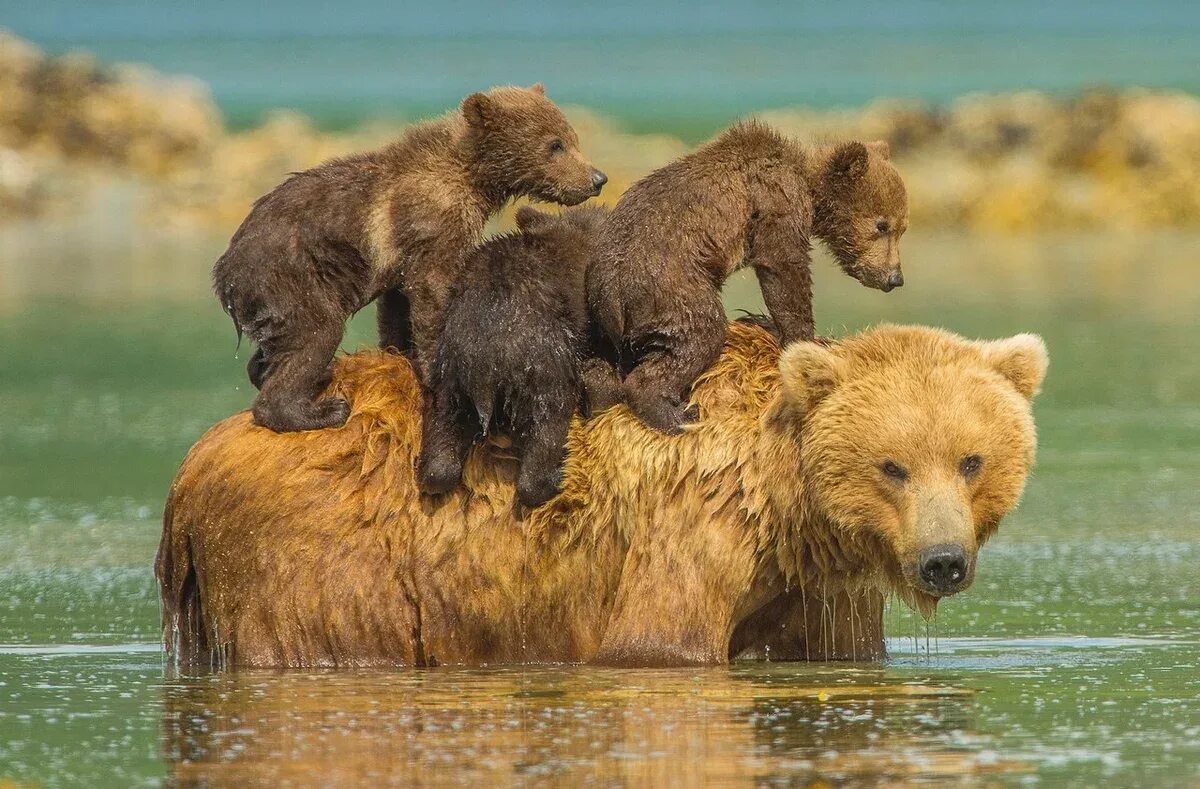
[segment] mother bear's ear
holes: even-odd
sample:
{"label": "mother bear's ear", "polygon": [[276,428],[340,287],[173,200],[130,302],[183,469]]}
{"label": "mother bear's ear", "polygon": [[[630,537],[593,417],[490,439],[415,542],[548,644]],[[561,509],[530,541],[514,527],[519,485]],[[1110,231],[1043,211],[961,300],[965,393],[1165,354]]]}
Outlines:
{"label": "mother bear's ear", "polygon": [[846,363],[826,346],[813,342],[796,342],[786,348],[780,358],[781,389],[785,399],[805,413],[809,412],[834,390],[844,378]]}
{"label": "mother bear's ear", "polygon": [[1048,368],[1048,352],[1044,342],[1040,336],[1033,334],[1020,334],[1009,338],[991,341],[980,341],[979,346],[985,362],[1010,381],[1025,398],[1031,400],[1039,392]]}

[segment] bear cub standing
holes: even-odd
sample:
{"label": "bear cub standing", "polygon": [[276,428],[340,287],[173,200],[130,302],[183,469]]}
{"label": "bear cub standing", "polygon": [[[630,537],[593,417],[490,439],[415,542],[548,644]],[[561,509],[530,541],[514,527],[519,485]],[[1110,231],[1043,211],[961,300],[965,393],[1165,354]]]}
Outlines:
{"label": "bear cub standing", "polygon": [[597,194],[607,179],[580,154],[576,133],[537,84],[531,88],[501,87],[466,97],[458,111],[414,127],[398,141],[379,150],[330,161],[292,176],[256,202],[213,270],[215,292],[238,329],[259,345],[247,368],[252,383],[261,390],[252,408],[256,423],[280,432],[339,427],[348,418],[349,405],[341,398],[320,398],[331,379],[331,364],[349,317],[382,294],[379,322],[384,346],[415,350],[417,370],[432,363],[447,298],[467,252],[478,242],[488,217],[517,195],[574,206]]}
{"label": "bear cub standing", "polygon": [[450,301],[426,399],[418,477],[421,491],[430,494],[446,493],[459,484],[469,448],[492,430],[510,435],[520,454],[517,494],[522,505],[536,508],[560,491],[569,425],[578,406],[599,410],[619,400],[619,384],[610,366],[589,358],[585,274],[594,240],[608,213],[597,207],[575,208],[556,217],[525,206],[516,213],[519,232],[498,236],[472,251]]}
{"label": "bear cub standing", "polygon": [[906,187],[890,161],[886,143],[849,143],[808,149],[756,120],[736,124],[704,146],[639,180],[622,196],[598,238],[587,281],[589,306],[600,332],[597,342],[624,377],[625,401],[647,425],[671,434],[696,417],[686,406],[694,380],[718,358],[724,342],[727,320],[719,293],[728,276],[745,265],[755,268],[766,307],[784,343],[814,339],[810,265],[811,237],[822,239],[845,271],[865,285],[887,291],[902,284],[898,244],[908,222]]}

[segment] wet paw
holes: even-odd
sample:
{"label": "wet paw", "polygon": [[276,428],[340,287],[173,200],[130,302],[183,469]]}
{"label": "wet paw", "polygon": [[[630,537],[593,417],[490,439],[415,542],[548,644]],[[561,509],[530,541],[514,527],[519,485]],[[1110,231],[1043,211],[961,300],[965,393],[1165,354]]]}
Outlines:
{"label": "wet paw", "polygon": [[683,432],[682,411],[678,405],[668,402],[665,398],[655,397],[641,399],[631,398],[629,402],[630,407],[643,423],[659,432],[670,435],[676,435]]}
{"label": "wet paw", "polygon": [[519,481],[517,488],[517,497],[521,504],[530,509],[534,509],[551,500],[561,492],[563,477],[561,470],[547,477],[531,481]]}
{"label": "wet paw", "polygon": [[426,462],[422,459],[418,464],[417,475],[420,492],[427,495],[440,495],[450,492],[460,484],[462,475],[462,469],[449,462],[434,460]]}
{"label": "wet paw", "polygon": [[346,423],[350,413],[349,405],[343,398],[326,398],[314,403],[289,403],[282,405],[270,402],[257,402],[252,411],[255,423],[279,433],[306,431],[340,427]]}
{"label": "wet paw", "polygon": [[314,421],[321,426],[312,429],[339,427],[344,426],[350,415],[350,405],[344,398],[336,397],[321,399],[316,404],[316,413]]}

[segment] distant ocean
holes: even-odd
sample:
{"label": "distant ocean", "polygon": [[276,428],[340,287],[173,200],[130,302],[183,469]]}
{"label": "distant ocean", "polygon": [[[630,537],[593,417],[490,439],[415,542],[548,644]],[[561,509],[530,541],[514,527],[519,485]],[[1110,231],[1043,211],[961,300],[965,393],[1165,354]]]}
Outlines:
{"label": "distant ocean", "polygon": [[470,91],[498,83],[543,81],[556,101],[588,105],[638,130],[663,130],[695,139],[746,112],[785,106],[857,106],[885,96],[945,102],[966,93],[1034,88],[1067,93],[1095,84],[1171,88],[1200,93],[1200,3],[1162,0],[1122,3],[1064,0],[839,2],[815,4],[755,0],[719,5],[652,0],[471,1],[418,4],[372,0],[261,2],[158,0],[0,0],[0,25],[54,52],[83,48],[108,61],[142,62],[166,72],[194,75],[207,83],[233,125],[249,125],[274,106],[299,109],[328,127],[343,127],[374,118],[412,118],[443,110]]}

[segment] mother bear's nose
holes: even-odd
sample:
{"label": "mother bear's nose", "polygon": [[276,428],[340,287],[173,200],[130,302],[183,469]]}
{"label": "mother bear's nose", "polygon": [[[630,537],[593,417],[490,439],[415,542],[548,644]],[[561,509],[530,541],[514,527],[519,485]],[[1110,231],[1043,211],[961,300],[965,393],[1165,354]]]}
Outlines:
{"label": "mother bear's nose", "polygon": [[965,581],[967,573],[967,557],[962,547],[954,544],[939,544],[923,550],[919,555],[919,571],[921,579],[934,591],[940,594],[947,594],[958,590]]}

